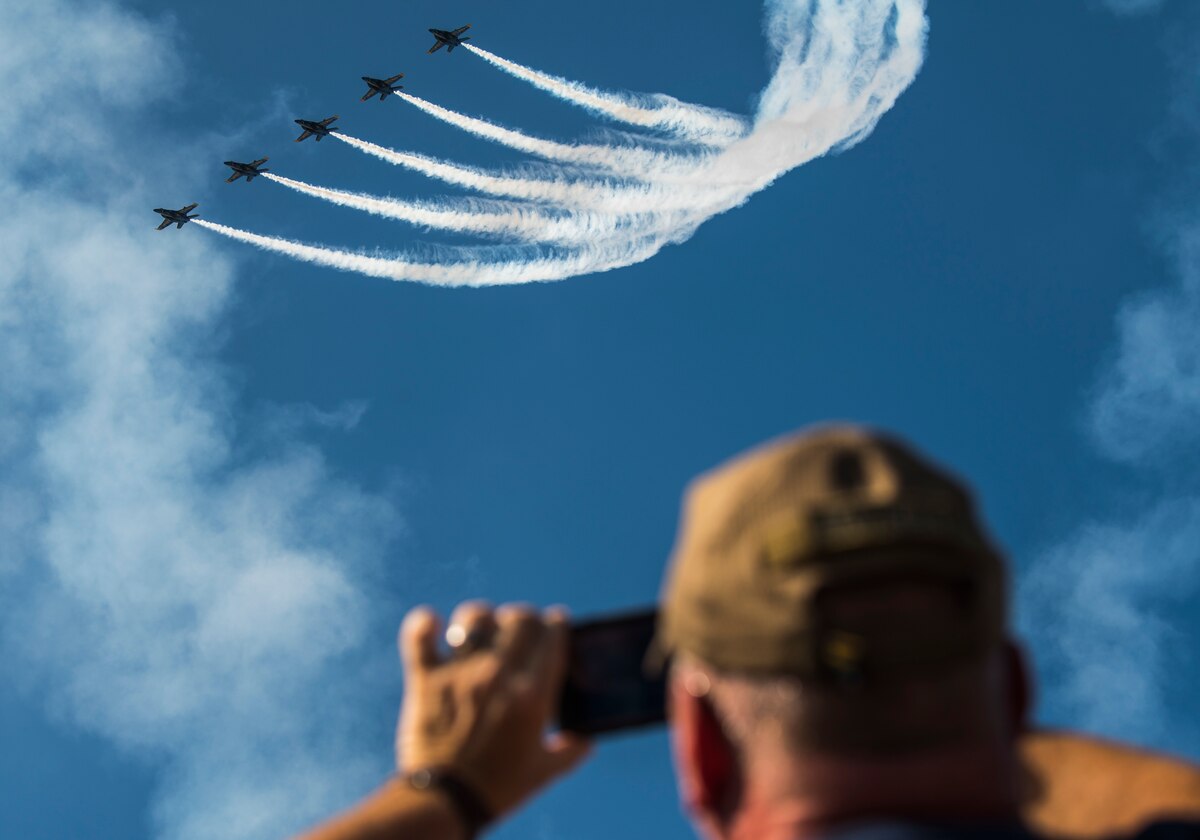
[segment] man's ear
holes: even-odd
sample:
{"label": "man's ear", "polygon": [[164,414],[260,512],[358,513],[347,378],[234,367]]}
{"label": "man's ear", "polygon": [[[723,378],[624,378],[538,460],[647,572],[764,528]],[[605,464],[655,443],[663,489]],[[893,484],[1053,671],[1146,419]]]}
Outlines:
{"label": "man's ear", "polygon": [[1025,732],[1029,727],[1029,717],[1033,702],[1033,687],[1032,676],[1024,650],[1015,640],[1010,639],[1005,642],[1005,658],[1007,678],[1009,712],[1014,735]]}
{"label": "man's ear", "polygon": [[708,697],[691,694],[678,680],[673,680],[671,691],[672,728],[676,742],[676,758],[684,803],[694,817],[720,825],[725,824],[737,802],[739,780],[735,750],[725,733]]}

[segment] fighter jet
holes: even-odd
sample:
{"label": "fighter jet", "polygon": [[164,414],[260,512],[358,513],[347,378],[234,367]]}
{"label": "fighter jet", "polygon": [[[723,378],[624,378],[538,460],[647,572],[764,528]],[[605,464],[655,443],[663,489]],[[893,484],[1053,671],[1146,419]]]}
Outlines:
{"label": "fighter jet", "polygon": [[157,208],[153,211],[163,216],[163,222],[155,229],[160,231],[174,223],[179,230],[189,221],[195,218],[198,218],[198,214],[190,217],[188,213],[196,208],[198,204],[194,203],[177,210],[171,210],[163,208]]}
{"label": "fighter jet", "polygon": [[270,159],[266,157],[249,163],[241,163],[234,161],[225,161],[224,164],[233,170],[233,174],[227,179],[226,183],[231,183],[244,176],[248,183],[254,179],[254,177],[270,170],[257,168]]}
{"label": "fighter jet", "polygon": [[393,84],[405,75],[401,73],[387,79],[379,79],[371,77],[361,77],[363,81],[367,83],[369,87],[368,91],[362,96],[360,101],[366,101],[378,94],[380,95],[380,101],[384,101],[388,96],[403,88],[403,86]]}
{"label": "fighter jet", "polygon": [[462,43],[470,39],[469,37],[465,38],[460,37],[462,33],[469,29],[472,25],[468,24],[452,31],[449,31],[432,28],[428,31],[436,37],[436,42],[428,51],[429,55],[444,46],[448,47],[448,53],[453,51],[454,47],[462,45]]}
{"label": "fighter jet", "polygon": [[332,122],[339,118],[337,114],[319,122],[301,119],[297,119],[294,121],[304,129],[303,133],[297,138],[296,142],[300,142],[311,136],[315,135],[318,143],[325,136],[340,129],[328,127]]}

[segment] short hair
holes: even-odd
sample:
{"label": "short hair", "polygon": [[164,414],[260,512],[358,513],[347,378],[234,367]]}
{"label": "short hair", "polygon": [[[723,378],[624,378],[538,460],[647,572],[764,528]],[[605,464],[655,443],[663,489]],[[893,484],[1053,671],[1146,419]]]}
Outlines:
{"label": "short hair", "polygon": [[[728,737],[744,749],[774,744],[786,750],[843,754],[901,754],[924,750],[979,735],[998,724],[1007,702],[997,648],[994,655],[963,662],[949,668],[877,680],[869,679],[833,683],[803,680],[794,675],[721,672],[694,656],[681,652],[672,662],[672,676],[686,685],[707,680],[707,695]],[[924,622],[944,615],[949,628],[956,619],[954,613],[960,608],[956,593],[940,584],[925,582],[896,582],[832,594],[830,609],[851,619],[862,616],[900,621],[919,612]]]}

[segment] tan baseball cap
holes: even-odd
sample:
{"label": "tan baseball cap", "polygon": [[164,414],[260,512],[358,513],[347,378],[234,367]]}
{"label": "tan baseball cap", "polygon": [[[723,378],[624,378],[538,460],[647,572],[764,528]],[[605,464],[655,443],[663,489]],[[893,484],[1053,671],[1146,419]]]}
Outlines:
{"label": "tan baseball cap", "polygon": [[[678,537],[662,592],[656,649],[660,658],[684,650],[721,671],[768,675],[793,675],[812,680],[880,679],[921,670],[935,670],[981,656],[1004,640],[1007,609],[1004,562],[981,526],[966,487],[899,441],[875,431],[851,425],[831,425],[808,430],[765,444],[696,479],[688,490]],[[904,622],[849,621],[826,610],[827,593],[913,582],[946,588],[962,607],[936,619],[908,616]]]}

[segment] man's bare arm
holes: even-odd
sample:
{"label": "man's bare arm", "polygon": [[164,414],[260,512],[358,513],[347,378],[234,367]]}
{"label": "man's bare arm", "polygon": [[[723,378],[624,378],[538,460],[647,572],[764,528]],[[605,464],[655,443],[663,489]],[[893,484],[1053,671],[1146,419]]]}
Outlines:
{"label": "man's bare arm", "polygon": [[393,840],[398,837],[407,840],[466,840],[466,832],[450,803],[435,791],[419,791],[396,779],[388,783],[349,810],[310,832],[300,836],[297,840]]}
{"label": "man's bare arm", "polygon": [[471,645],[460,644],[458,653],[444,658],[439,651],[440,622],[436,614],[425,608],[414,609],[406,618],[399,637],[406,682],[396,742],[398,776],[348,811],[304,835],[299,840],[468,840],[473,827],[454,797],[438,787],[416,790],[404,780],[414,772],[428,769],[452,776],[477,804],[496,819],[503,818],[549,782],[574,768],[590,751],[587,741],[565,733],[548,733],[566,670],[568,624],[563,610],[549,610],[541,615],[526,607],[509,605],[496,610],[480,602],[467,602],[456,609],[447,635],[457,642],[471,639]]}

